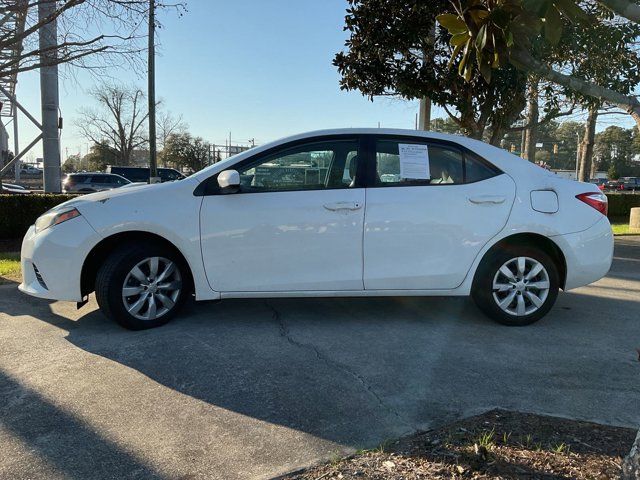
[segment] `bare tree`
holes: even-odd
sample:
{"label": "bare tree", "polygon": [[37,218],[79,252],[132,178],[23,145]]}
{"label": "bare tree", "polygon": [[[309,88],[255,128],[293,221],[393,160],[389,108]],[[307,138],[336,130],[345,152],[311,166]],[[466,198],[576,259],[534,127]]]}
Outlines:
{"label": "bare tree", "polygon": [[117,163],[121,165],[127,165],[131,163],[133,151],[145,145],[148,141],[145,127],[148,116],[144,94],[139,88],[108,85],[103,85],[93,89],[90,93],[98,103],[98,107],[93,109],[85,109],[80,112],[76,125],[81,135],[97,144],[109,143],[117,153]]}
{"label": "bare tree", "polygon": [[[44,59],[50,64],[70,64],[91,69],[116,65],[120,65],[124,62],[136,64],[144,60],[137,54],[147,49],[143,40],[146,36],[144,21],[148,11],[149,0],[0,0],[0,49],[12,52],[11,57],[0,60],[0,77],[10,76],[22,72],[40,68]],[[38,36],[40,28],[55,20],[58,24],[58,44],[54,49],[42,50],[39,45]],[[38,17],[38,5],[44,3],[55,3],[55,11],[44,19]],[[181,11],[185,8],[182,3],[172,4],[156,2],[157,7],[172,7]]]}
{"label": "bare tree", "polygon": [[174,134],[181,134],[187,131],[188,126],[184,120],[182,115],[175,115],[168,111],[163,111],[158,114],[156,125],[158,148],[160,152],[159,157],[163,166],[167,167],[167,159],[165,154],[165,150],[169,137]]}

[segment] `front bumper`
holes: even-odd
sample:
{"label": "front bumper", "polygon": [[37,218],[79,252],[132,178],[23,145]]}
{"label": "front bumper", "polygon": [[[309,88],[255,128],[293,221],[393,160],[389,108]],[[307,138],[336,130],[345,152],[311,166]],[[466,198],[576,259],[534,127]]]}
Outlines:
{"label": "front bumper", "polygon": [[84,218],[81,216],[49,228],[36,234],[33,225],[29,228],[23,240],[21,251],[21,264],[23,275],[23,281],[18,287],[20,291],[35,297],[56,300],[73,301],[78,302],[82,301],[81,286],[81,275],[83,263],[91,248],[101,240],[99,236]]}
{"label": "front bumper", "polygon": [[590,284],[604,277],[608,272],[611,266],[613,257],[614,239],[610,223],[604,216],[600,221],[588,229],[581,232],[551,237],[558,245],[564,253],[567,269],[567,275],[564,290],[569,290]]}

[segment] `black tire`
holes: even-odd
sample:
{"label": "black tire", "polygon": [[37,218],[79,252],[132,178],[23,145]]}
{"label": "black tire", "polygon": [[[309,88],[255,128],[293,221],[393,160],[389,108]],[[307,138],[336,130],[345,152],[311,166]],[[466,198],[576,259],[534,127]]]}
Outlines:
{"label": "black tire", "polygon": [[[472,288],[472,297],[477,306],[485,315],[499,323],[509,326],[522,326],[529,325],[539,320],[547,314],[556,301],[559,289],[559,277],[558,268],[553,259],[546,253],[540,249],[532,246],[515,245],[488,252],[477,270]],[[519,316],[503,310],[494,296],[494,279],[501,267],[511,260],[515,259],[523,257],[539,262],[544,268],[548,277],[549,289],[543,303],[533,312]],[[527,293],[516,291],[514,306],[519,301],[517,296],[521,296],[528,301],[531,308],[535,307],[527,297]],[[500,291],[495,295],[504,295]],[[511,291],[507,291],[504,299]],[[514,286],[514,290],[518,288]]]}
{"label": "black tire", "polygon": [[[95,292],[98,305],[105,315],[127,329],[138,330],[153,328],[166,324],[175,316],[190,294],[191,290],[190,277],[187,266],[183,260],[171,250],[160,245],[146,245],[126,244],[109,255],[98,271],[95,284]],[[145,320],[138,318],[130,313],[125,306],[123,296],[123,288],[127,277],[135,266],[146,259],[152,257],[159,257],[173,262],[181,280],[182,286],[172,307],[167,309],[168,311],[157,318]]]}

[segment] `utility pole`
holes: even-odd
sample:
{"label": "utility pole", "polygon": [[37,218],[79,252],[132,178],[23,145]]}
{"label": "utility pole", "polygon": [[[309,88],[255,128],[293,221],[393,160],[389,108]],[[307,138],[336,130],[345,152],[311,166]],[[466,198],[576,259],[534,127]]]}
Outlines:
{"label": "utility pole", "polygon": [[57,58],[57,19],[46,21],[47,18],[54,18],[56,11],[56,0],[45,0],[38,3],[38,17],[40,22],[45,22],[39,31],[39,47],[42,52],[40,56],[42,65],[40,71],[43,152],[44,162],[44,192],[49,193],[61,193],[61,163],[60,159],[59,122],[58,69],[56,62]]}
{"label": "utility pole", "polygon": [[155,0],[149,0],[148,55],[148,97],[149,113],[148,117],[149,121],[149,149],[150,159],[149,163],[150,169],[150,176],[149,183],[160,183],[157,170],[156,122],[155,82]]}
{"label": "utility pole", "polygon": [[427,131],[431,129],[431,100],[425,97],[420,99],[418,126],[419,130]]}

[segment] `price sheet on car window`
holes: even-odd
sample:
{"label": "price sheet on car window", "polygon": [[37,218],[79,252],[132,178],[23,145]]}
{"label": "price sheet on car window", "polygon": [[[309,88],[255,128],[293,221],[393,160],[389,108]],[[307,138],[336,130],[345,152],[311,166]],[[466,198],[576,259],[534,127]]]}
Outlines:
{"label": "price sheet on car window", "polygon": [[400,177],[403,179],[419,179],[426,180],[430,179],[430,171],[428,151],[428,146],[420,144],[399,144],[400,170]]}

